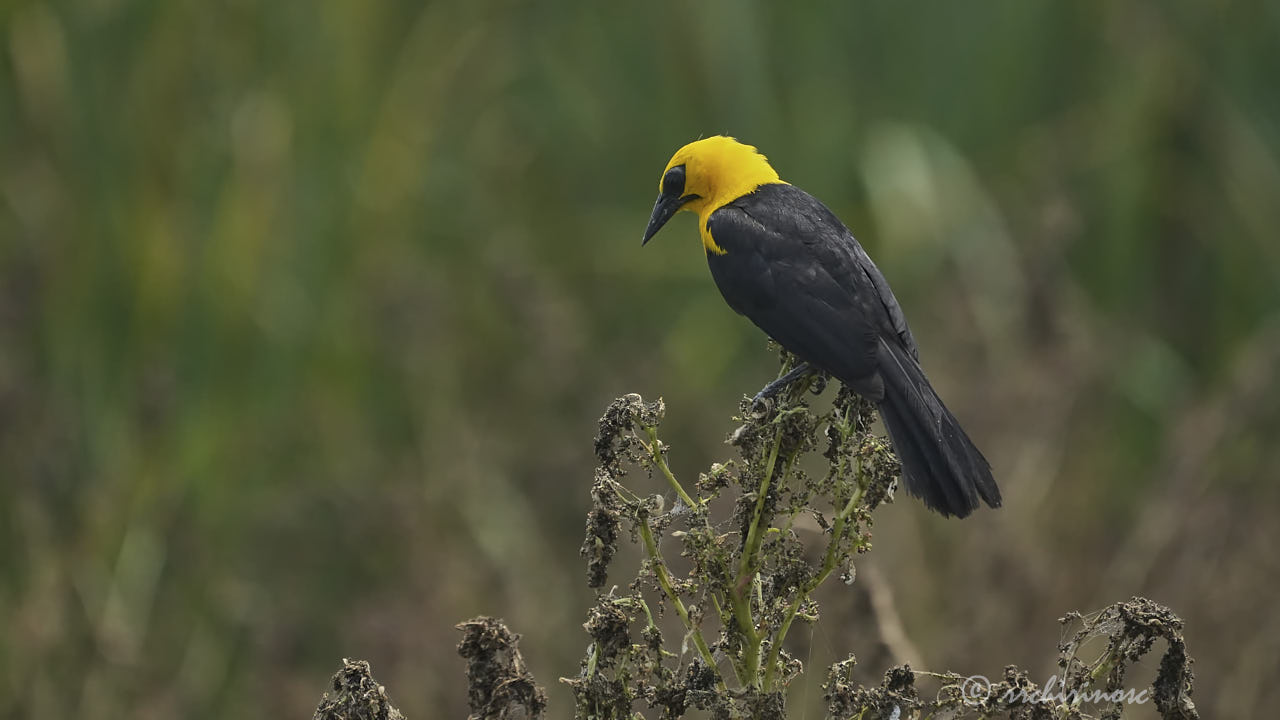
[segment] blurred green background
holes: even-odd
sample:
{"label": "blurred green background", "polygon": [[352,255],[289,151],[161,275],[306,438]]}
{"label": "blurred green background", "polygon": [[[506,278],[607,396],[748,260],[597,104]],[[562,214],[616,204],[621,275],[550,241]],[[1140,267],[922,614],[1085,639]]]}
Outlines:
{"label": "blurred green background", "polygon": [[551,688],[554,717],[570,712],[557,676],[576,674],[589,593],[578,558],[597,418],[610,398],[631,391],[666,398],[674,467],[687,476],[732,453],[723,443],[737,400],[774,376],[776,359],[756,330],[725,307],[709,278],[691,218],[682,215],[642,252],[639,241],[669,154],[694,137],[726,132],[761,147],[784,177],[824,199],[856,232],[895,286],[937,387],[995,465],[1006,507],[949,523],[904,498],[878,515],[877,547],[860,566],[905,632],[877,659],[857,611],[861,582],[828,594],[825,626],[792,634],[812,676],[795,687],[797,706],[819,714],[821,665],[854,650],[872,682],[893,659],[922,657],[927,668],[998,676],[1005,662],[1050,675],[1060,615],[1145,593],[1183,615],[1205,717],[1241,717],[1280,703],[1280,560],[1280,85],[1280,4],[1234,0],[935,3],[529,2],[8,1],[0,12],[0,717],[35,718],[308,717],[342,657],[365,657],[409,718],[465,716],[455,623],[481,612],[503,616],[521,633],[534,674]]}

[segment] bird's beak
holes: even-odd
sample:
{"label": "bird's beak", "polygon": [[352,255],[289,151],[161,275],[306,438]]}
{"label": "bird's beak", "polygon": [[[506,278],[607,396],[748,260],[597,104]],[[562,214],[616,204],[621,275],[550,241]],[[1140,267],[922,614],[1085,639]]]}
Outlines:
{"label": "bird's beak", "polygon": [[685,203],[692,199],[691,197],[680,198],[665,194],[660,194],[656,202],[642,240],[642,246],[648,242],[670,219]]}

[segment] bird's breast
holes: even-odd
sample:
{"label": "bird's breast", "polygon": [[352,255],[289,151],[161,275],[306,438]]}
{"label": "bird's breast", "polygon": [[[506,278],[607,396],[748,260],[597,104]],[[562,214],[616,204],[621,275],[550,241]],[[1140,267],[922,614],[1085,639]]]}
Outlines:
{"label": "bird's breast", "polygon": [[752,317],[776,304],[775,278],[767,261],[758,253],[749,248],[731,248],[726,252],[719,254],[708,251],[707,258],[712,277],[726,302],[737,313]]}

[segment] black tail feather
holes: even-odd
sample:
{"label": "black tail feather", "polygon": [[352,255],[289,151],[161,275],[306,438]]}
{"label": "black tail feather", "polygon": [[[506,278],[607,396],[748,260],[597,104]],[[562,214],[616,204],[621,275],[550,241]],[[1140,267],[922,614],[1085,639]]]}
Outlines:
{"label": "black tail feather", "polygon": [[880,400],[879,409],[897,453],[902,461],[904,484],[909,493],[919,498],[930,508],[946,516],[965,517],[978,507],[981,501],[994,508],[1001,505],[1001,497],[988,463],[932,388],[916,360],[904,349],[882,340],[878,352],[879,367],[884,383],[884,397]]}

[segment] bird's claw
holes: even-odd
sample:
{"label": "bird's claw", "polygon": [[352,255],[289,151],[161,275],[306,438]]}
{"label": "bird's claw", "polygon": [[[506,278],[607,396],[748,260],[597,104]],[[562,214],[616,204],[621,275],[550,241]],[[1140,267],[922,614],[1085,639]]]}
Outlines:
{"label": "bird's claw", "polygon": [[767,415],[772,408],[773,393],[767,394],[762,391],[754,396],[751,401],[751,411],[757,417],[763,417]]}
{"label": "bird's claw", "polygon": [[[769,383],[756,394],[752,400],[753,408],[767,407],[766,401],[774,397],[788,387],[795,381],[804,376],[815,371],[808,363],[801,363],[781,377]],[[818,373],[819,380],[825,388],[825,377]]]}

